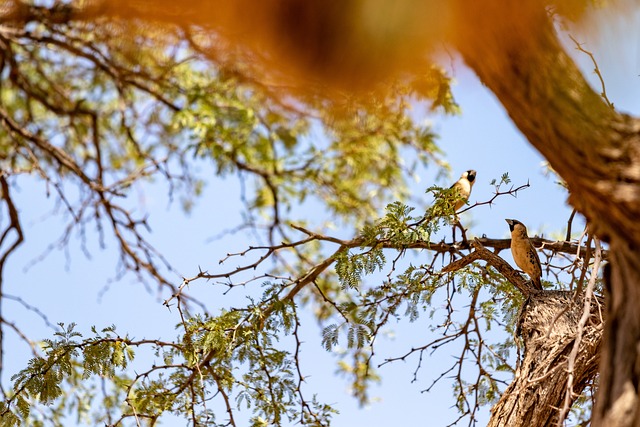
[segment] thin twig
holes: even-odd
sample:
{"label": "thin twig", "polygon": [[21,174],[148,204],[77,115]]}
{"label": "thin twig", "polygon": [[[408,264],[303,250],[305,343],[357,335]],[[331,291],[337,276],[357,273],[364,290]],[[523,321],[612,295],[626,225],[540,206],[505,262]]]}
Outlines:
{"label": "thin twig", "polygon": [[595,253],[594,262],[590,279],[587,286],[584,299],[584,306],[582,315],[578,323],[576,334],[575,341],[567,362],[568,377],[567,382],[567,387],[563,406],[559,414],[557,426],[562,427],[574,400],[573,386],[575,365],[582,340],[585,326],[591,315],[592,310],[591,301],[592,300],[601,260],[601,248],[599,239],[595,238]]}
{"label": "thin twig", "polygon": [[569,36],[576,46],[576,49],[585,54],[589,56],[594,66],[594,72],[599,78],[602,90],[600,94],[610,108],[613,109],[615,108],[613,103],[608,99],[604,80],[594,56],[592,52],[588,51],[582,47],[582,44],[577,41],[571,34]]}

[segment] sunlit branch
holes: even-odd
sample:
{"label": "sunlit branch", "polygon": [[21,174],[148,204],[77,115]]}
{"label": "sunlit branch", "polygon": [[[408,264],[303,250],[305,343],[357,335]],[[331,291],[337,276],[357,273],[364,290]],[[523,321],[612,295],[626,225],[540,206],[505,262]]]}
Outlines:
{"label": "sunlit branch", "polygon": [[463,213],[471,209],[476,207],[485,205],[492,206],[494,201],[499,197],[506,195],[510,195],[516,197],[518,192],[525,189],[530,187],[529,180],[527,183],[516,187],[512,185],[508,190],[502,190],[496,189],[493,195],[489,200],[481,202],[476,202],[457,212],[459,214]]}

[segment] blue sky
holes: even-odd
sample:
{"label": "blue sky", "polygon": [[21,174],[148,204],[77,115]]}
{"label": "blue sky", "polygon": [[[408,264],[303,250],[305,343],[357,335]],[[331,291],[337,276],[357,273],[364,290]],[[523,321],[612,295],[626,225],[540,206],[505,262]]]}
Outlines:
{"label": "blue sky", "polygon": [[[94,235],[89,240],[92,258],[88,259],[80,253],[78,241],[74,238],[68,249],[53,251],[42,260],[33,263],[62,232],[60,219],[48,215],[52,208],[51,201],[43,198],[42,187],[24,179],[15,198],[23,219],[26,241],[11,258],[6,270],[5,293],[19,297],[44,311],[50,322],[78,323],[78,330],[88,334],[91,325],[101,328],[115,323],[121,333],[127,332],[134,338],[171,337],[178,315],[161,304],[166,295],[159,295],[153,287],[149,291],[130,276],[111,283],[117,261],[114,244],[109,242],[106,250],[99,249]],[[451,71],[456,81],[453,92],[463,111],[459,117],[424,117],[431,122],[453,171],[452,180],[466,169],[477,169],[478,177],[470,202],[489,200],[493,193],[489,181],[507,171],[515,186],[530,182],[530,188],[513,197],[501,197],[492,207],[482,206],[461,216],[471,234],[506,238],[509,232],[503,218],[516,218],[527,224],[531,234],[562,232],[571,210],[566,204],[566,195],[552,177],[546,176],[542,158],[523,138],[494,97],[459,60],[454,60]],[[361,409],[349,395],[345,381],[332,375],[335,371],[335,359],[321,349],[319,331],[310,316],[302,315],[303,324],[309,326],[305,339],[303,366],[312,374],[305,389],[307,396],[317,392],[320,398],[335,404],[341,413],[334,418],[333,426],[344,427],[358,425],[445,425],[457,418],[449,384],[442,383],[429,393],[420,393],[451,359],[456,347],[444,349],[425,362],[417,383],[411,383],[416,358],[382,367],[383,384],[372,388],[373,404]],[[238,182],[234,177],[225,181],[211,181],[190,215],[185,217],[178,204],[169,205],[164,186],[158,185],[138,189],[136,195],[146,211],[150,212],[151,239],[179,271],[188,276],[196,274],[199,266],[212,272],[219,267],[218,262],[226,253],[245,249],[251,242],[244,234],[237,234],[219,242],[211,242],[209,238],[239,222]],[[594,53],[606,83],[607,95],[619,110],[640,115],[640,27],[637,13],[625,20],[613,21],[590,34],[577,30],[571,33]],[[382,357],[400,356],[411,347],[425,341],[422,337],[428,323],[426,317],[413,324],[402,322],[393,329],[393,339],[383,343],[379,351]],[[17,323],[30,337],[50,338],[53,332],[33,313],[11,300],[3,302],[3,316]],[[6,387],[11,374],[25,366],[28,348],[9,332],[5,346],[5,374],[2,380]],[[431,184],[448,185],[445,181],[436,181],[437,169],[425,170],[412,188],[413,197],[421,197]],[[595,88],[600,87],[588,58],[570,48]],[[184,421],[167,418],[167,426],[184,425]],[[203,288],[211,285],[202,281],[191,284],[192,288]],[[478,425],[484,425],[489,414],[485,410]],[[216,300],[211,304],[234,305],[226,300]],[[510,254],[503,252],[503,256],[511,263]]]}

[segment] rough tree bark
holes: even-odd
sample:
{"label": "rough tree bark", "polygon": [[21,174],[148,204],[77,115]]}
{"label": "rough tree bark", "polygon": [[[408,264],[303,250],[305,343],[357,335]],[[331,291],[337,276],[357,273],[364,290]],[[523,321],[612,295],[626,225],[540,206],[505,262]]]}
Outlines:
{"label": "rough tree bark", "polygon": [[[583,311],[583,299],[573,300],[573,292],[555,291],[539,291],[531,294],[525,303],[521,313],[519,330],[523,345],[523,354],[516,370],[514,379],[493,408],[488,427],[524,427],[557,425],[559,410],[563,405],[569,374],[567,367],[567,361],[575,343],[579,321]],[[591,316],[583,334],[573,371],[573,392],[576,397],[593,381],[598,369],[598,356],[602,335],[602,322],[598,302],[594,299],[591,305]]]}
{"label": "rough tree bark", "polygon": [[[566,416],[561,409],[570,407],[587,385],[594,383],[598,370],[599,351],[602,343],[603,319],[602,300],[590,297],[589,315],[583,318],[585,307],[585,295],[576,298],[573,291],[535,290],[530,282],[525,281],[506,261],[484,247],[478,238],[469,243],[475,250],[468,255],[453,262],[442,269],[442,273],[457,270],[479,259],[484,260],[514,285],[526,298],[518,316],[517,338],[521,339],[522,358],[518,360],[515,376],[512,382],[492,409],[488,427],[525,427],[558,425],[559,418]],[[570,374],[572,394],[567,395]],[[576,354],[574,347],[579,336],[579,343]]]}
{"label": "rough tree bark", "polygon": [[550,17],[542,2],[506,2],[502,1],[472,2],[456,1],[455,20],[460,31],[451,37],[467,63],[501,102],[516,125],[568,184],[571,204],[585,215],[595,233],[610,244],[611,279],[604,341],[601,355],[599,388],[593,418],[593,426],[640,426],[640,413],[638,409],[638,380],[640,376],[640,293],[640,207],[640,121],[614,111],[588,84],[559,42]]}

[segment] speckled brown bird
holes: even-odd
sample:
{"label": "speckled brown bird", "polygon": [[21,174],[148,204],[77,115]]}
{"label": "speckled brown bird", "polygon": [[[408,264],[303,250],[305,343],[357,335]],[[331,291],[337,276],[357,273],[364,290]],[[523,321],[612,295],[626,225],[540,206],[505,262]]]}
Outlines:
{"label": "speckled brown bird", "polygon": [[526,226],[519,221],[514,219],[505,219],[509,226],[511,233],[511,250],[513,258],[519,268],[529,275],[534,285],[535,289],[542,290],[541,278],[542,272],[540,260],[536,250],[528,236]]}
{"label": "speckled brown bird", "polygon": [[454,212],[456,212],[462,208],[467,202],[469,198],[475,181],[476,175],[476,170],[466,170],[461,176],[459,180],[449,188],[457,188],[459,193],[460,197],[455,203],[454,208]]}

